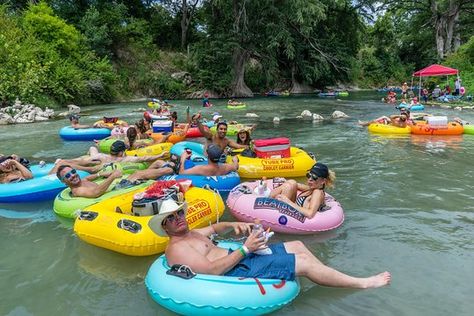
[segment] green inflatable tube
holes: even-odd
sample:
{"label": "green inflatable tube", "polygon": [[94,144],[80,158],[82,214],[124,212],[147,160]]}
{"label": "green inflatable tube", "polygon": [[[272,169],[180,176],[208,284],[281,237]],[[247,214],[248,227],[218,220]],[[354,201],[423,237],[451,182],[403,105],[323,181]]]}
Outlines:
{"label": "green inflatable tube", "polygon": [[[57,195],[54,201],[53,208],[54,212],[59,216],[69,218],[76,218],[76,210],[82,210],[89,206],[112,197],[133,191],[137,189],[146,187],[150,185],[155,181],[149,180],[140,184],[125,188],[118,189],[114,189],[115,185],[122,179],[126,179],[123,176],[121,179],[117,179],[109,186],[109,190],[101,196],[96,198],[92,198],[76,197],[72,196],[70,188],[65,189]],[[100,183],[105,180],[102,179],[96,182]]]}
{"label": "green inflatable tube", "polygon": [[[118,140],[122,140],[123,142],[123,138],[106,138],[102,140],[101,139],[98,143],[98,146],[99,152],[109,154],[110,152],[110,148],[113,143]],[[145,139],[141,140],[137,140],[138,142],[143,143],[147,145],[149,145],[153,144],[153,139]]]}
{"label": "green inflatable tube", "polygon": [[463,126],[464,130],[464,134],[469,134],[474,135],[474,125],[465,125]]}
{"label": "green inflatable tube", "polygon": [[145,162],[139,162],[141,163],[133,162],[121,162],[117,163],[113,163],[105,164],[101,171],[102,172],[107,172],[115,170],[121,170],[123,174],[124,174],[128,175],[133,173],[138,170],[143,170],[148,168],[149,164]]}

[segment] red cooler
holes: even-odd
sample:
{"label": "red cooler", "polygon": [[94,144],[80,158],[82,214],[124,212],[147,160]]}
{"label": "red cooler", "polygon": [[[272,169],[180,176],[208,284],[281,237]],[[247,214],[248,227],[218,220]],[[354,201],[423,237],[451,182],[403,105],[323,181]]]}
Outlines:
{"label": "red cooler", "polygon": [[258,158],[290,158],[290,140],[287,138],[281,137],[279,138],[271,138],[254,140],[254,150]]}

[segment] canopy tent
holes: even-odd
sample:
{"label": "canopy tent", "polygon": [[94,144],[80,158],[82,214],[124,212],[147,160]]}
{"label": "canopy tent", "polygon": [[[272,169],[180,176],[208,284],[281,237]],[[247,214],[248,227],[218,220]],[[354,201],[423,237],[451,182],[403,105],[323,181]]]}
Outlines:
{"label": "canopy tent", "polygon": [[[422,86],[422,84],[421,77],[436,76],[440,76],[457,75],[459,78],[459,70],[437,64],[434,64],[417,71],[412,74],[412,88],[413,86],[413,77],[419,77],[419,92],[418,94],[420,99],[421,94]],[[448,85],[448,77],[446,77],[446,81]]]}
{"label": "canopy tent", "polygon": [[413,73],[413,76],[420,77],[435,76],[454,75],[458,75],[459,73],[460,72],[456,69],[436,64],[429,66]]}

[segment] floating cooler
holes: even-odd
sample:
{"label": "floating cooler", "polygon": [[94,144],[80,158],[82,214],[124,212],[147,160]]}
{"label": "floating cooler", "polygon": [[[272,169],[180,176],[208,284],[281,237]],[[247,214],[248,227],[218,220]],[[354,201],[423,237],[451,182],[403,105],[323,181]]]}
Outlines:
{"label": "floating cooler", "polygon": [[154,121],[152,126],[153,130],[153,133],[167,133],[172,132],[172,125],[174,123],[170,120],[157,120],[159,121]]}
{"label": "floating cooler", "polygon": [[427,123],[434,126],[443,126],[448,124],[448,120],[447,116],[427,116],[426,119]]}
{"label": "floating cooler", "polygon": [[258,158],[290,158],[290,140],[287,138],[281,137],[279,138],[260,139],[254,141],[254,150]]}

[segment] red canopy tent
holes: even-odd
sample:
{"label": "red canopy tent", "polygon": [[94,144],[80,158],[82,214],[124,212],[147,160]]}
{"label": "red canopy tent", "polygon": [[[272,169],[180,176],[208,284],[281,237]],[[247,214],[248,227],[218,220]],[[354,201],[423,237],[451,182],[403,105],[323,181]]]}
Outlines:
{"label": "red canopy tent", "polygon": [[[419,77],[420,78],[419,83],[419,98],[421,94],[421,77],[436,76],[453,75],[457,75],[459,78],[459,71],[456,69],[444,66],[438,64],[434,64],[432,65],[417,71],[412,74],[413,77]],[[413,85],[413,78],[412,79],[412,87]],[[448,83],[448,77],[447,79],[447,85]]]}
{"label": "red canopy tent", "polygon": [[419,77],[434,76],[452,75],[456,75],[460,72],[456,69],[436,64],[429,66],[413,73],[413,76]]}

